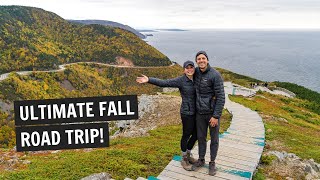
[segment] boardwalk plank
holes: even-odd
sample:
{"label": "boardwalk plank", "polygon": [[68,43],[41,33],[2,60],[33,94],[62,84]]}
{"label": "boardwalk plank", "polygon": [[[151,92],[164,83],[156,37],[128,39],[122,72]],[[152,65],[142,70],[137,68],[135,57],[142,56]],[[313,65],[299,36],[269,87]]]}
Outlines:
{"label": "boardwalk plank", "polygon": [[232,174],[224,172],[230,170],[232,170],[235,172],[239,171],[239,169],[231,169],[228,167],[220,165],[217,164],[217,174],[214,176],[212,176],[208,175],[208,165],[199,169],[196,171],[187,171],[182,168],[180,162],[178,161],[174,161],[173,159],[168,165],[170,170],[190,175],[190,176],[199,178],[200,179],[241,179],[249,179],[238,175],[234,175],[237,173]]}

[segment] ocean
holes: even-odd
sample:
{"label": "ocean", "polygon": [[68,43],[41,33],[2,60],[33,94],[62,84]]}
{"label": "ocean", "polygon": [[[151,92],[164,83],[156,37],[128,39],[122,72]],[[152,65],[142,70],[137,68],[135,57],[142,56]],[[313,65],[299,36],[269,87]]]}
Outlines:
{"label": "ocean", "polygon": [[304,86],[320,93],[320,31],[289,31],[281,30],[275,31],[267,30],[263,31],[251,30],[190,30],[188,31],[165,31],[151,32],[152,36],[148,36],[146,40],[149,44],[156,48],[166,55],[172,60],[180,64],[187,60],[194,61],[196,52],[200,50],[205,50],[209,57],[209,62],[211,66],[219,67],[241,74],[253,77],[265,81],[277,81],[290,82]]}

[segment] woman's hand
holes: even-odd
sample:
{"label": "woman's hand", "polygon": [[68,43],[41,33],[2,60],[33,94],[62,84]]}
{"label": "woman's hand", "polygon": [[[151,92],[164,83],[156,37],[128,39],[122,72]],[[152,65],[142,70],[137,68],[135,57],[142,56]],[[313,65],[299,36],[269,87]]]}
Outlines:
{"label": "woman's hand", "polygon": [[141,84],[142,83],[147,83],[149,80],[150,79],[146,76],[142,74],[142,77],[138,77],[137,76],[136,81]]}

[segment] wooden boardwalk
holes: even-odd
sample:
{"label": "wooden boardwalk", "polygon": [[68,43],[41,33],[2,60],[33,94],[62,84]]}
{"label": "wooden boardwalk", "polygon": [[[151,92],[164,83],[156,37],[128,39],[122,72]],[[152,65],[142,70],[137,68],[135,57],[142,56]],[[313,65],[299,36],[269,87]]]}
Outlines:
{"label": "wooden boardwalk", "polygon": [[[240,179],[251,179],[254,171],[258,164],[264,147],[265,133],[264,125],[261,118],[258,113],[247,108],[239,104],[230,101],[226,94],[226,102],[225,106],[233,115],[231,124],[227,131],[219,136],[219,148],[216,162],[216,166],[218,170],[216,176],[208,176],[208,165],[210,158],[210,141],[208,141],[206,157],[206,166],[197,171],[187,171],[183,169],[180,163],[181,159],[181,156],[174,156],[173,159],[159,175],[156,179],[176,179],[186,180],[207,179]],[[198,147],[196,147],[191,151],[196,159],[198,156]]]}

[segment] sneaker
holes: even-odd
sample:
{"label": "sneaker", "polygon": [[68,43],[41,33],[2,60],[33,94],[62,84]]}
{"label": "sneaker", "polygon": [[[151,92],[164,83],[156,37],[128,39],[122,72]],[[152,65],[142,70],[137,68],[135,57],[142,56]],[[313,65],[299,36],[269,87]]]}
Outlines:
{"label": "sneaker", "polygon": [[204,166],[205,164],[205,160],[203,159],[197,159],[199,160],[195,162],[192,166],[192,170],[195,171]]}
{"label": "sneaker", "polygon": [[187,156],[188,155],[184,155],[181,161],[181,164],[184,169],[188,171],[192,171],[192,166],[189,162]]}
{"label": "sneaker", "polygon": [[214,161],[210,161],[212,162],[209,162],[209,175],[213,176],[216,175],[216,171],[217,171],[215,166],[215,162]]}
{"label": "sneaker", "polygon": [[197,162],[198,161],[194,158],[193,157],[192,153],[191,152],[187,152],[187,157],[190,164],[193,164]]}

